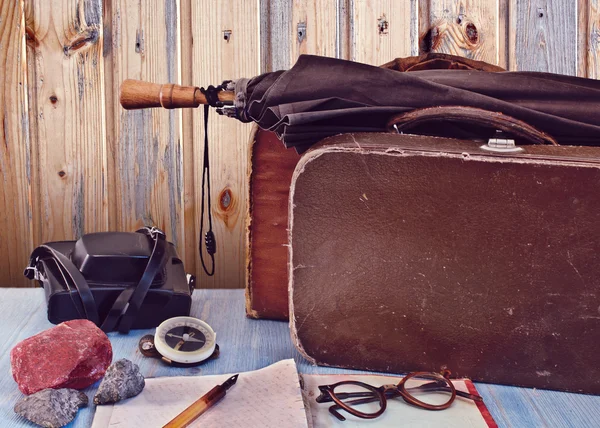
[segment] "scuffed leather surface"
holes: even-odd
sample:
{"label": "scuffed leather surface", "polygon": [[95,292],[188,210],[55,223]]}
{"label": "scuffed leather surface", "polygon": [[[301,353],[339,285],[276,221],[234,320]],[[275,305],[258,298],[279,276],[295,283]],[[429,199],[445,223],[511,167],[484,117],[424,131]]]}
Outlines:
{"label": "scuffed leather surface", "polygon": [[298,165],[292,182],[290,228],[290,320],[293,339],[301,352],[317,364],[389,372],[450,369],[454,375],[469,377],[478,381],[600,394],[599,344],[600,340],[600,174],[597,148],[528,146],[522,155],[489,155],[472,142],[386,134],[352,134],[330,138],[328,145],[308,153]]}

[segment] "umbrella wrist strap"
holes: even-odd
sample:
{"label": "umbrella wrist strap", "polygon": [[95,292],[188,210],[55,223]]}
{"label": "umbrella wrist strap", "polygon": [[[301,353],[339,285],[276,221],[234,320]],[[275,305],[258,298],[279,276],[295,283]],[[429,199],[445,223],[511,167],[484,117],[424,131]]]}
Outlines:
{"label": "umbrella wrist strap", "polygon": [[[200,259],[204,270],[208,276],[214,275],[215,265],[214,255],[216,252],[216,243],[214,234],[212,228],[211,197],[210,172],[208,138],[208,133],[209,105],[204,105],[204,125],[205,129],[204,148],[204,155],[202,181],[202,192],[201,213],[200,226],[199,249]],[[207,268],[204,258],[202,244],[203,238],[204,216],[204,207],[205,199],[207,199],[208,223],[208,230],[204,238],[206,250],[211,260],[211,270]]]}

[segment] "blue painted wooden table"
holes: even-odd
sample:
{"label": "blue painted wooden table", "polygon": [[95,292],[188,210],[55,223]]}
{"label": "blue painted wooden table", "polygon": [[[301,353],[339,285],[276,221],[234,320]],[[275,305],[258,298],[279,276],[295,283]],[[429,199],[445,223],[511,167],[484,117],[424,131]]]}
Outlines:
{"label": "blue painted wooden table", "polygon": [[[306,362],[293,346],[290,339],[288,325],[284,322],[247,319],[244,313],[244,290],[197,290],[194,295],[191,315],[206,320],[216,331],[221,353],[219,358],[194,369],[171,368],[156,360],[143,357],[136,348],[140,336],[154,332],[150,330],[136,330],[125,336],[114,333],[108,334],[113,346],[114,359],[127,358],[139,365],[144,377],[188,375],[205,375],[240,372],[258,369],[283,359],[294,358],[301,373],[350,373],[346,370],[315,367]],[[477,383],[477,388],[483,397],[492,415],[500,427],[600,427],[600,397]],[[0,427],[32,426],[13,412],[13,406],[22,396],[10,373],[10,351],[16,343],[53,326],[47,320],[43,289],[0,289],[0,332],[4,341],[0,363],[0,421]],[[81,409],[71,427],[87,427],[91,425],[95,408],[91,403],[88,408]],[[98,384],[84,390],[91,402]]]}

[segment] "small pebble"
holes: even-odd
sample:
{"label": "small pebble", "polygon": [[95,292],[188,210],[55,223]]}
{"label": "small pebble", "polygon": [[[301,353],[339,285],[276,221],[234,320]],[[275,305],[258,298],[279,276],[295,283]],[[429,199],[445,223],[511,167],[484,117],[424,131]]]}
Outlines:
{"label": "small pebble", "polygon": [[112,364],[107,370],[105,376],[100,385],[97,393],[94,397],[94,403],[98,405],[112,403],[138,395],[143,389],[145,385],[144,377],[141,374],[137,365],[126,359],[121,359]]}

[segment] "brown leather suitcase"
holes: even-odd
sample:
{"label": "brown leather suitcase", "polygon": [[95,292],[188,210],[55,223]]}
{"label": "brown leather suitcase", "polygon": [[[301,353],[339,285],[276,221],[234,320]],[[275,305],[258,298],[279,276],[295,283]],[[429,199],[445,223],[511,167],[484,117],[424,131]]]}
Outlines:
{"label": "brown leather suitcase", "polygon": [[304,155],[295,170],[290,197],[290,325],[294,344],[307,359],[321,365],[388,372],[452,370],[453,375],[469,377],[477,381],[600,394],[600,147],[524,145],[519,152],[508,152],[510,145],[490,148],[483,142],[392,134],[348,134],[335,137]]}

